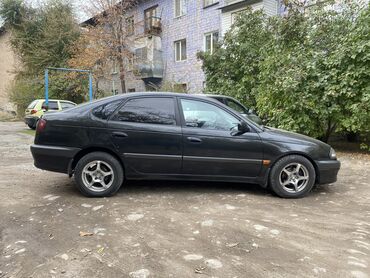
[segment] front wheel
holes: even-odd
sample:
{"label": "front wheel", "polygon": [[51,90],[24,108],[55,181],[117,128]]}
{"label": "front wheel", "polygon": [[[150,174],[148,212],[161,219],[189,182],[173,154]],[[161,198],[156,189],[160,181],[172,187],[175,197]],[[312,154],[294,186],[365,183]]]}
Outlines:
{"label": "front wheel", "polygon": [[120,188],[123,182],[123,168],[118,160],[110,154],[102,152],[94,152],[86,155],[79,160],[75,168],[75,178],[77,186],[81,193],[89,197],[105,197],[114,195]]}
{"label": "front wheel", "polygon": [[315,170],[312,164],[309,160],[302,156],[298,155],[289,155],[278,160],[273,166],[270,173],[269,182],[271,188],[278,196],[286,198],[299,198],[303,197],[309,193],[315,183],[316,175]]}

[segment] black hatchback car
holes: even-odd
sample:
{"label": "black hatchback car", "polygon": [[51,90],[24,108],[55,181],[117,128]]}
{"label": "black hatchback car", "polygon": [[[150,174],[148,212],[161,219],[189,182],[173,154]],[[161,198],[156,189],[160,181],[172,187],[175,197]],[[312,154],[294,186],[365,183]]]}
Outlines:
{"label": "black hatchback car", "polygon": [[115,96],[80,105],[66,111],[46,115],[39,121],[34,144],[31,148],[36,168],[74,175],[77,187],[85,196],[110,196],[117,192],[125,180],[140,179],[219,181],[228,182],[256,183],[264,187],[270,187],[278,196],[290,198],[304,197],[316,183],[331,183],[336,181],[340,164],[333,149],[325,143],[305,136],[281,130],[259,126],[218,101],[206,97],[172,93],[134,93]]}

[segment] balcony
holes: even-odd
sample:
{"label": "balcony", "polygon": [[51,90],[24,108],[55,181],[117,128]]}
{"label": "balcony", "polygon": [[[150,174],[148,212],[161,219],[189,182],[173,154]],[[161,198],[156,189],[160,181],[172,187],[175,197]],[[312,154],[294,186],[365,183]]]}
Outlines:
{"label": "balcony", "polygon": [[159,35],[161,32],[162,31],[161,18],[156,16],[149,16],[151,17],[146,17],[144,21],[144,33],[148,35]]}
{"label": "balcony", "polygon": [[153,49],[149,47],[144,47],[136,49],[135,54],[135,61],[134,70],[135,74],[145,81],[147,79],[159,79],[163,78],[163,74],[164,68],[162,57],[162,50]]}

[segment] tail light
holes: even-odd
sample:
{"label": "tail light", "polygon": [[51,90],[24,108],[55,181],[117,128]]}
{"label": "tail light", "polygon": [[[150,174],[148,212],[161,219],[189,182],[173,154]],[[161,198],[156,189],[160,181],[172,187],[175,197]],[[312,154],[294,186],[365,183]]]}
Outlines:
{"label": "tail light", "polygon": [[30,113],[33,114],[37,113],[38,111],[34,109],[33,110],[32,109]]}
{"label": "tail light", "polygon": [[41,132],[45,129],[47,121],[45,119],[41,118],[42,119],[38,119],[40,120],[38,121],[36,130],[37,132]]}

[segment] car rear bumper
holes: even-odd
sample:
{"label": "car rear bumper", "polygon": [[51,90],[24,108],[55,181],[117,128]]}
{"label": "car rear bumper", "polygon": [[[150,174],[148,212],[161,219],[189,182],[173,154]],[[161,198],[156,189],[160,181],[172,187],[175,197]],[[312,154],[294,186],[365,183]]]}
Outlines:
{"label": "car rear bumper", "polygon": [[70,164],[74,157],[80,150],[79,148],[65,147],[52,146],[44,145],[35,145],[35,144],[30,147],[32,155],[34,159],[34,164],[37,168],[45,170],[63,173],[68,173],[69,168]]}
{"label": "car rear bumper", "polygon": [[317,183],[320,184],[326,184],[333,183],[337,181],[337,175],[341,165],[340,161],[336,160],[326,160],[322,161],[316,161],[316,163],[318,170],[318,178]]}
{"label": "car rear bumper", "polygon": [[38,117],[30,116],[26,116],[24,119],[25,124],[29,125],[30,126],[35,126],[36,123],[39,118]]}

